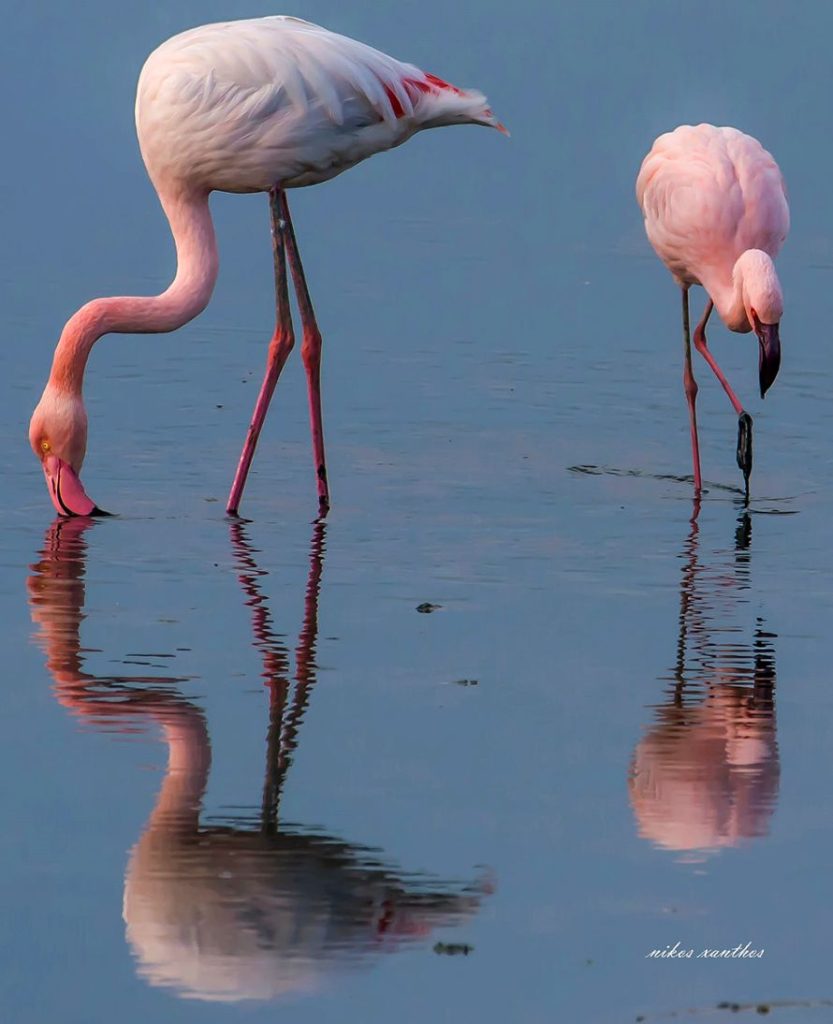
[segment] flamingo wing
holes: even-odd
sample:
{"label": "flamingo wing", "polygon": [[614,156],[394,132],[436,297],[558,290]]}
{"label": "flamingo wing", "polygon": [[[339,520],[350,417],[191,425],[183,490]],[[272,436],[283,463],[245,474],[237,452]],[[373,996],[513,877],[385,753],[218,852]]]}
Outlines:
{"label": "flamingo wing", "polygon": [[202,26],[169,39],[149,56],[140,78],[136,109],[140,144],[152,178],[167,173],[193,181],[202,174],[208,187],[237,191],[266,189],[279,180],[286,186],[325,179],[373,153],[399,144],[421,127],[461,120],[498,126],[481,93],[464,91],[360,42],[294,17],[274,17]]}
{"label": "flamingo wing", "polygon": [[734,129],[722,129],[726,134],[726,147],[734,166],[744,199],[744,212],[737,228],[737,240],[742,249],[758,248],[766,252],[773,258],[778,254],[789,231],[790,221],[786,185],[779,167],[769,152],[763,148],[757,140]]}

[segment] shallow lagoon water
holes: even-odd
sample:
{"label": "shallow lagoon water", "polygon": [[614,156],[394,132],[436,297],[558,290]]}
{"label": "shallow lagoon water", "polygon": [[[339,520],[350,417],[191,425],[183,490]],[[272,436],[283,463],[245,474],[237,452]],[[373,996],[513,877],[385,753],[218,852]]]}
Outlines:
{"label": "shallow lagoon water", "polygon": [[[86,392],[92,429],[84,482],[116,519],[57,528],[24,436],[62,322],[91,295],[161,289],[173,271],[170,240],[137,154],[131,120],[134,81],[143,57],[161,38],[196,22],[271,12],[251,4],[210,3],[154,10],[138,4],[13,9],[2,43],[5,72],[22,88],[4,92],[4,122],[17,147],[4,167],[0,452],[6,511],[0,542],[0,620],[7,666],[0,760],[4,783],[0,999],[6,1020],[34,1022],[261,1020],[426,1019],[616,1022],[782,1000],[772,1019],[824,1019],[828,989],[826,884],[833,834],[828,799],[831,441],[828,281],[831,261],[829,12],[824,6],[616,4],[492,6],[309,4],[299,13],[486,91],[513,138],[476,130],[428,133],[329,184],[290,197],[325,340],[325,419],[334,507],[325,528],[313,527],[314,495],[300,360],[282,378],[236,527],[221,513],[271,333],[269,242],[263,197],[215,197],[222,272],[213,304],[199,320],[172,337],[106,339],[94,350]],[[756,133],[779,158],[790,188],[794,229],[778,265],[787,298],[782,374],[764,404],[755,398],[755,344],[713,327],[711,346],[756,420],[753,502],[743,514],[734,459],[735,419],[705,367],[699,369],[702,459],[709,490],[693,524],[688,445],[675,288],[645,243],[631,188],[640,159],[658,131],[706,117]],[[681,948],[764,948],[762,959],[654,961],[645,954],[680,941]]]}

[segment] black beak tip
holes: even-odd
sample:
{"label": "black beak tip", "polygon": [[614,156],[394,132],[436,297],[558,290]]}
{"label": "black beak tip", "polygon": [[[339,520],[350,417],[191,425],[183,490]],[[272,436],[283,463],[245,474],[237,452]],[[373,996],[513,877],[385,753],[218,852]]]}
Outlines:
{"label": "black beak tip", "polygon": [[767,392],[774,382],[778,373],[779,365],[777,364],[766,364],[761,368],[760,377],[760,390],[761,398],[764,399]]}
{"label": "black beak tip", "polygon": [[78,513],[67,508],[59,514],[64,518],[68,519],[73,518],[99,518],[112,517],[114,514],[104,510],[95,505],[90,512],[85,514]]}

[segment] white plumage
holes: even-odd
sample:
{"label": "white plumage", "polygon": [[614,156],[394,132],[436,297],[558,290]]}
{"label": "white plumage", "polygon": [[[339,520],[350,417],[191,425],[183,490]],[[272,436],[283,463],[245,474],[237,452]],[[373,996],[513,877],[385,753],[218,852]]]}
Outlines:
{"label": "white plumage", "polygon": [[266,191],[277,184],[286,188],[323,182],[375,153],[399,145],[421,128],[463,123],[500,127],[481,93],[460,90],[410,64],[403,63],[367,45],[293,17],[277,16],[202,26],[168,39],[149,56],[140,76],[136,106],[136,124],[143,156],[154,184],[178,180],[228,192]]}

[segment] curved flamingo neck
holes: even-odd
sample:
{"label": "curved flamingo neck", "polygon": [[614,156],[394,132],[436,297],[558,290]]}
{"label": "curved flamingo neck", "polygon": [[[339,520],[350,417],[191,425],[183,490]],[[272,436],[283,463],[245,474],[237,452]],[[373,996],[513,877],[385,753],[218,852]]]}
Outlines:
{"label": "curved flamingo neck", "polygon": [[753,302],[760,314],[766,317],[765,322],[779,322],[783,308],[780,286],[771,256],[762,250],[748,249],[741,254],[733,265],[730,279],[719,273],[701,275],[704,286],[712,299],[722,320],[731,330],[743,333],[750,331],[752,327],[747,310]]}
{"label": "curved flamingo neck", "polygon": [[218,257],[215,235],[206,193],[173,193],[160,195],[161,204],[168,219],[176,247],[177,269],[174,280],[164,292],[155,296],[123,296],[94,299],[81,307],[66,323],[55,351],[49,383],[60,390],[80,395],[88,356],[95,342],[105,334],[112,332],[133,333],[161,333],[176,330],[199,314],[209,302],[218,273]]}
{"label": "curved flamingo neck", "polygon": [[751,328],[747,316],[744,302],[742,274],[738,273],[735,265],[730,280],[726,281],[722,276],[701,274],[701,278],[704,286],[709,296],[713,301],[720,317],[730,330],[742,332],[748,332]]}

